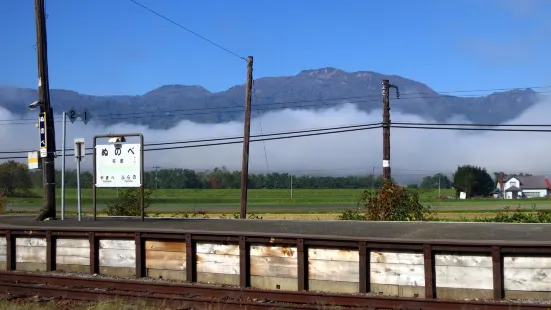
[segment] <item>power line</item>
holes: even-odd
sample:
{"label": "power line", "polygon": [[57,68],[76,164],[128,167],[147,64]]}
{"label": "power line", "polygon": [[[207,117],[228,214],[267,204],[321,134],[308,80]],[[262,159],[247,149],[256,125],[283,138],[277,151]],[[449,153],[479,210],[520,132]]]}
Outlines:
{"label": "power line", "polygon": [[[383,96],[379,95],[370,95],[350,97],[333,98],[310,100],[279,102],[268,103],[256,105],[254,111],[263,111],[289,109],[305,108],[327,106],[335,106],[340,104],[349,103],[354,104],[374,102],[379,102]],[[146,116],[150,118],[155,117],[180,116],[187,115],[205,115],[217,113],[234,113],[243,112],[244,108],[240,106],[225,106],[221,107],[214,107],[187,109],[175,109],[160,111],[156,110],[148,111],[99,115],[99,117],[108,116],[100,119],[111,120],[140,119]],[[427,99],[440,98],[440,96],[413,96],[401,95],[401,99],[397,101],[398,104],[405,99]],[[278,105],[289,105],[293,103],[293,106],[281,107],[274,107]],[[519,91],[518,95],[530,95]],[[125,115],[122,117],[111,117],[114,115]],[[308,104],[295,105],[298,103],[312,103]],[[539,93],[551,93],[551,91],[541,92]],[[230,109],[232,110],[220,111],[222,109]],[[188,113],[191,111],[198,111],[196,112]],[[481,96],[472,96],[476,98]],[[172,113],[169,115],[166,113]],[[178,112],[177,114],[173,112]]]}
{"label": "power line", "polygon": [[[531,129],[509,128],[479,128],[482,127],[551,127],[551,124],[469,124],[455,123],[451,124],[439,123],[417,123],[400,122],[391,124],[392,128],[431,130],[477,131],[514,132],[537,132],[544,133],[551,132],[551,129]],[[360,124],[320,128],[299,130],[251,135],[251,138],[264,138],[250,141],[255,142],[276,140],[294,138],[346,132],[380,128],[382,123],[367,123],[365,124]],[[192,140],[148,143],[143,146],[163,146],[180,144],[203,143],[208,143],[199,145],[167,147],[161,148],[145,149],[145,151],[156,150],[163,150],[223,145],[242,143],[242,136],[234,136],[232,137],[224,137]],[[34,151],[32,150],[19,150],[15,151],[0,151],[0,154],[19,154]],[[2,159],[17,158],[15,157],[7,157]],[[92,150],[92,146],[85,149]],[[66,149],[66,151],[72,151],[72,149]],[[238,140],[229,142],[227,140]],[[285,136],[283,137],[273,137],[275,136]],[[465,128],[467,127],[476,127],[474,128]],[[56,150],[57,153],[62,150]],[[25,157],[16,157],[19,158],[27,158]]]}
{"label": "power line", "polygon": [[[433,130],[451,130],[460,131],[464,130],[479,131],[494,131],[498,132],[502,131],[511,132],[539,132],[546,133],[551,132],[551,129],[547,130],[529,129],[502,129],[480,128],[474,128],[452,127],[445,128],[441,127],[413,126],[390,126],[395,128],[410,129]],[[289,139],[314,136],[333,134],[357,131],[370,130],[379,128],[382,126],[378,125],[377,126],[353,128],[323,132],[314,132],[288,136],[257,139],[251,140],[251,143],[256,142]],[[143,149],[145,151],[156,151],[171,150],[193,148],[239,144],[243,141],[223,141],[216,143],[210,143],[191,145],[164,147]],[[26,156],[12,156],[8,157],[0,157],[0,160],[21,159],[26,159]],[[0,154],[19,154],[25,151],[13,151],[11,152],[0,152]],[[191,143],[188,141],[184,141],[180,142],[170,142],[172,143],[177,144]],[[84,154],[87,155],[92,155],[92,152]],[[75,154],[67,154],[67,156],[71,156]],[[219,139],[212,139],[212,141],[217,140],[221,140]]]}
{"label": "power line", "polygon": [[[312,129],[299,130],[282,132],[251,135],[251,138],[259,138],[286,135],[294,135],[296,136],[269,138],[264,140],[260,139],[253,140],[255,141],[266,141],[298,137],[313,135],[311,133],[316,133],[315,135],[362,130],[379,128],[381,123],[368,123],[366,124],[349,125],[341,126]],[[209,144],[203,146],[210,146],[228,144],[242,143],[243,136],[235,136],[233,137],[213,138],[182,141],[166,142],[161,142],[145,144],[144,146],[160,146],[182,144],[212,142],[232,140],[241,139],[237,141],[228,142],[220,144]],[[17,154],[29,152],[33,150],[22,150],[18,151],[0,151],[0,154]],[[92,146],[85,149],[88,150],[93,150]],[[66,151],[72,151],[72,149],[66,149]],[[186,148],[180,146],[175,148]],[[194,145],[189,147],[198,147]],[[144,149],[146,151],[152,149]],[[28,157],[20,157],[24,159]],[[70,157],[70,154],[66,155]],[[300,135],[305,134],[307,135]]]}
{"label": "power line", "polygon": [[[497,128],[476,128],[454,127],[441,127],[419,126],[409,126],[391,125],[392,128],[412,129],[433,130],[443,130],[466,131],[482,131],[505,132],[532,132],[547,133],[551,132],[551,129],[519,129]],[[500,125],[495,125],[498,126]],[[550,125],[545,125],[548,126]]]}
{"label": "power line", "polygon": [[[369,130],[378,128],[381,126],[374,126],[372,127],[367,127],[338,130],[327,132],[306,133],[304,134],[290,136],[266,138],[250,140],[251,143],[256,142],[277,140],[297,138],[323,135],[341,133],[357,131]],[[239,144],[244,143],[241,141],[232,141],[228,142],[223,142],[192,145],[177,146],[156,148],[144,149],[144,152],[149,151],[154,151],[171,150],[193,148],[228,145],[235,144]],[[28,157],[24,156],[13,156],[11,157],[0,157],[0,160],[19,159],[24,159]],[[94,155],[90,152],[84,155]],[[72,156],[75,154],[67,154],[67,156]]]}
{"label": "power line", "polygon": [[[243,112],[244,108],[240,106],[235,105],[231,106],[196,108],[158,110],[149,110],[137,112],[102,114],[95,116],[96,119],[116,121],[117,120],[142,119],[143,117],[154,118],[154,117],[206,115],[217,113],[236,113]],[[344,97],[324,98],[309,100],[286,101],[267,103],[255,106],[255,111],[262,111],[286,109],[291,109],[326,106],[334,106],[339,104],[348,103],[354,104],[360,103],[379,102],[383,96],[379,95],[369,95]],[[411,93],[401,94],[401,99],[395,102],[397,104],[406,99],[426,99],[441,98],[439,94],[428,96],[410,96],[418,94]],[[0,119],[0,125],[12,124],[13,125],[22,125],[28,122],[36,122],[36,119],[30,119]],[[532,95],[525,92],[514,92],[511,94],[526,95]],[[277,105],[285,105],[288,104],[293,104],[293,106],[287,107],[273,107]],[[537,94],[546,93],[551,93],[551,90],[539,92]],[[294,105],[298,103],[311,103],[313,104]],[[540,88],[550,88],[551,86],[540,86]],[[471,96],[477,98],[482,97],[478,95]],[[56,122],[61,122],[61,119],[57,119]],[[117,115],[122,115],[119,117],[112,117]],[[347,100],[356,100],[343,102],[341,102]],[[332,101],[342,101],[340,102],[330,102]],[[366,99],[364,100],[358,100],[355,99]],[[461,98],[467,98],[466,96]]]}
{"label": "power line", "polygon": [[[243,112],[244,108],[241,106],[234,105],[232,106],[211,107],[199,108],[172,109],[166,110],[156,110],[137,112],[103,114],[100,114],[94,117],[97,118],[113,120],[120,119],[124,119],[143,118],[144,115],[151,116],[152,113],[156,113],[163,114],[157,116],[166,117],[166,113],[179,112],[200,111],[217,110],[210,112],[189,113],[179,114],[180,115],[196,115],[205,114],[220,113],[219,109],[236,109],[238,110],[226,111],[221,112]],[[290,101],[284,102],[277,102],[259,105],[257,111],[276,109],[283,109],[288,107],[278,108],[272,108],[273,105],[291,104],[302,103],[316,103],[315,105],[295,106],[291,108],[302,107],[307,107],[318,106],[320,102],[342,100],[359,99],[373,97],[373,95],[368,95],[364,96],[345,97],[335,98],[330,98],[311,100]],[[31,121],[35,123],[36,119],[0,119],[0,122],[25,121]],[[325,105],[332,105],[338,103],[333,102],[322,104]],[[115,115],[123,115],[126,117],[111,117]],[[358,101],[359,103],[368,101]],[[137,115],[132,117],[128,115]]]}
{"label": "power line", "polygon": [[134,0],[128,0],[135,4],[165,20],[181,28],[207,42],[230,54],[243,60],[247,61],[247,59],[228,49],[199,34],[169,18]]}
{"label": "power line", "polygon": [[[290,108],[305,107],[312,107],[322,105],[334,105],[339,103],[337,102],[326,102],[330,101],[360,100],[359,101],[347,101],[347,103],[379,102],[382,97],[382,94],[369,94],[371,95],[339,97],[312,99],[274,102],[261,104],[256,106],[256,110],[263,111],[261,110],[283,109],[288,107],[273,108],[273,106],[278,105],[306,103],[316,103],[311,105],[304,105],[294,106]],[[162,113],[198,111],[215,110],[215,112],[205,113],[191,113],[185,115],[192,115],[216,113],[220,113],[219,109],[239,109],[234,111],[221,111],[224,112],[241,112],[245,110],[242,106],[233,105],[231,106],[225,106],[185,109],[156,110],[124,113],[101,114],[97,117],[102,117],[109,116],[109,119],[113,119],[112,115],[124,115],[126,118],[129,115],[139,115],[140,119],[142,115],[149,115],[152,113]],[[421,95],[424,93],[407,93],[405,94],[401,94],[401,99],[428,99],[441,97],[440,95],[422,96],[410,96],[413,95]],[[512,94],[530,95],[524,92],[517,92]],[[478,95],[473,95],[473,97],[481,97]],[[254,102],[260,102],[258,99]],[[551,88],[551,86],[547,86],[547,88]],[[368,100],[361,100],[362,99],[370,99]]]}
{"label": "power line", "polygon": [[[426,176],[441,173],[445,175],[451,175],[456,171],[452,168],[446,168],[439,170],[399,168],[393,168],[393,171],[403,171],[399,173],[393,172],[393,175],[422,175]],[[342,168],[310,169],[292,169],[282,170],[273,173],[285,174],[301,172],[313,172],[336,171],[356,171],[365,170],[367,175],[372,175],[365,166],[361,167]],[[160,172],[164,171],[183,170],[189,170],[201,172],[210,172],[217,168],[184,168],[186,167],[179,168],[175,167],[173,168],[166,168],[157,170]],[[551,174],[551,171],[523,171],[533,175],[546,175]],[[145,166],[146,173],[155,173],[155,166]],[[93,168],[82,168],[81,171],[92,172]],[[254,169],[258,171],[253,174],[259,174],[262,170]],[[374,168],[381,169],[383,166],[374,166]],[[75,169],[69,169],[66,171],[75,171]],[[270,173],[267,169],[264,173]],[[238,170],[227,170],[230,171],[240,171]]]}
{"label": "power line", "polygon": [[[482,127],[551,127],[551,124],[471,124],[453,123],[449,124],[443,123],[398,122],[390,124],[392,128],[431,130],[477,131],[514,132],[538,132],[542,133],[551,132],[551,129],[531,129],[509,128],[479,128]],[[251,138],[264,138],[252,140],[251,142],[267,141],[310,136],[329,134],[380,128],[383,123],[368,123],[364,124],[360,124],[320,128],[268,133],[263,133],[255,135],[251,135]],[[180,144],[203,143],[209,143],[189,146],[179,146],[164,148],[145,149],[145,151],[152,150],[163,150],[198,147],[224,145],[242,143],[242,136],[234,136],[232,137],[224,137],[192,140],[164,142],[157,142],[145,144],[144,146],[163,146]],[[19,154],[34,151],[32,150],[19,150],[15,151],[0,151],[0,154]],[[85,149],[92,150],[92,146]],[[229,140],[238,140],[236,141],[226,142]],[[66,151],[72,151],[72,149],[66,149]],[[275,136],[286,136],[284,137],[273,137]],[[212,144],[211,142],[221,142]],[[27,157],[17,157],[21,159]],[[465,128],[467,127],[476,127],[474,128]],[[56,150],[57,153],[62,150]],[[10,159],[6,157],[1,159]]]}
{"label": "power line", "polygon": [[471,123],[473,124],[465,123],[429,123],[407,122],[392,122],[393,125],[397,125],[418,126],[462,126],[485,127],[551,127],[551,124],[491,124]]}
{"label": "power line", "polygon": [[[551,88],[551,85],[545,85],[541,86],[522,87],[508,88],[500,88],[486,89],[470,90],[466,90],[444,91],[439,91],[435,93],[442,94],[449,94],[459,93],[480,92],[490,92],[490,91],[494,92],[498,91],[499,92],[505,92],[515,90],[538,89],[547,88]],[[433,94],[433,92],[420,92],[416,93],[403,93],[403,95],[410,94]]]}
{"label": "power line", "polygon": [[[263,148],[266,166],[268,173],[270,172],[270,167],[268,158],[267,154],[266,145],[265,141],[263,141]],[[261,115],[259,111],[257,111],[259,124],[260,126],[260,131],[262,135],[263,133],[263,127],[262,122]],[[255,80],[252,81],[253,85],[252,83],[253,90],[252,88],[252,94],[254,98],[254,102],[256,102],[256,95]]]}

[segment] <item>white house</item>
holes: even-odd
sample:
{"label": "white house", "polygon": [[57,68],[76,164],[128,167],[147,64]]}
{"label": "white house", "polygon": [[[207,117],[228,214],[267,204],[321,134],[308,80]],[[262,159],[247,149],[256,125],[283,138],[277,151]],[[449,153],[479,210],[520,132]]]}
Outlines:
{"label": "white house", "polygon": [[[505,199],[530,198],[546,197],[551,194],[551,185],[548,179],[544,176],[513,176],[504,180],[504,185]],[[497,189],[500,189],[500,185],[498,182]]]}

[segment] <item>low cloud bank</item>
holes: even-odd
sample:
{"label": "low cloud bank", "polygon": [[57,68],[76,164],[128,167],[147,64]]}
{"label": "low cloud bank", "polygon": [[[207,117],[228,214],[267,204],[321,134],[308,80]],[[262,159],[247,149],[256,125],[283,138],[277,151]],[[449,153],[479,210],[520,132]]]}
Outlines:
{"label": "low cloud bank", "polygon": [[[391,128],[391,163],[393,176],[403,180],[414,180],[436,172],[451,173],[458,165],[471,164],[486,167],[489,171],[522,172],[551,175],[551,133],[515,132],[479,132],[407,129]],[[252,143],[250,149],[250,172],[288,172],[298,174],[333,175],[346,175],[369,174],[374,170],[377,175],[382,170],[382,129]],[[185,121],[168,130],[153,130],[146,127],[127,124],[117,124],[107,128],[92,121],[85,126],[81,121],[67,124],[67,147],[72,149],[74,138],[85,137],[87,146],[91,146],[95,134],[134,132],[143,133],[146,143],[181,141],[225,137],[241,136],[243,131],[242,123],[236,122],[217,124],[201,124]],[[355,104],[345,104],[337,107],[320,110],[283,110],[271,112],[252,119],[251,134],[267,133],[381,122],[381,111],[366,113],[358,110]],[[240,170],[242,144],[146,152],[145,157],[146,170],[156,166],[163,168],[185,168],[201,170],[224,166],[231,170]],[[23,121],[0,121],[0,151],[29,150],[38,147],[38,131],[33,122]],[[520,115],[508,124],[547,124],[551,113],[551,100],[542,97],[541,102]],[[398,113],[392,110],[392,122],[428,122],[417,116]],[[32,119],[36,114],[17,117],[0,107],[0,120]],[[57,146],[61,148],[61,124],[56,122]],[[92,157],[88,155],[82,168],[90,169]],[[68,158],[66,167],[75,168],[74,159]],[[1,154],[0,157],[27,156],[23,154]],[[59,158],[56,167],[61,167]]]}

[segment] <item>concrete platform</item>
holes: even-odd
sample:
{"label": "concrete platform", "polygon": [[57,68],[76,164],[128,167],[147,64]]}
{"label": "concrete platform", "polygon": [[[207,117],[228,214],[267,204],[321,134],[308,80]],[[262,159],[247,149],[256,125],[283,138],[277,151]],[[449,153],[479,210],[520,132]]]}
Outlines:
{"label": "concrete platform", "polygon": [[117,218],[99,217],[94,221],[90,218],[85,218],[79,223],[74,217],[63,220],[53,220],[41,222],[34,221],[34,216],[20,215],[5,215],[0,217],[0,230],[12,229],[45,230],[62,230],[126,232],[211,232],[216,234],[233,233],[251,233],[285,235],[292,237],[303,235],[325,237],[344,237],[378,239],[392,241],[451,241],[491,243],[501,242],[532,243],[549,243],[549,237],[551,233],[551,224],[519,224],[497,223],[460,223],[438,222],[376,222],[354,221],[310,221],[268,220],[200,219],[148,218],[143,222],[138,218]]}
{"label": "concrete platform", "polygon": [[301,291],[320,291],[336,293],[362,293],[413,298],[474,299],[551,299],[551,243],[549,239],[551,224],[537,224],[409,222],[317,221],[147,218],[144,223],[138,218],[114,218],[100,217],[97,221],[87,218],[78,223],[75,218],[38,222],[31,216],[7,215],[0,217],[0,268],[8,271],[72,273],[111,276],[127,278],[146,278],[199,283],[206,285],[227,285],[274,290]]}

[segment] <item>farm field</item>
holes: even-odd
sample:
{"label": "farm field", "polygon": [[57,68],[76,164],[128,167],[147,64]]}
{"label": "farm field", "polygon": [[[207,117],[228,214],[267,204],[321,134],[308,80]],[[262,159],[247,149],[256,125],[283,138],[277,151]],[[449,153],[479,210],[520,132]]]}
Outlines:
{"label": "farm field", "polygon": [[[294,189],[292,199],[290,189],[251,189],[248,194],[249,212],[291,213],[336,212],[355,207],[363,191],[362,189]],[[222,189],[218,190],[206,189],[161,189],[151,195],[153,202],[148,212],[172,212],[198,210],[203,210],[211,212],[236,212],[239,207],[240,189]],[[544,209],[551,208],[551,200],[547,199],[501,200],[491,198],[462,200],[456,199],[438,199],[438,190],[420,190],[419,192],[422,203],[430,206],[436,210],[446,210],[450,211],[471,210],[475,211],[488,210],[501,210],[506,207],[528,209],[533,208]],[[8,207],[15,211],[31,211],[42,206],[41,189],[36,189],[32,191],[34,198],[7,198]],[[112,202],[117,198],[117,189],[97,189],[98,209],[105,207],[107,203]],[[76,189],[66,189],[66,203],[67,209],[76,209],[77,200]],[[92,206],[92,189],[82,189],[82,205],[84,210],[90,210]],[[441,196],[450,196],[454,194],[452,190],[441,190]],[[59,207],[61,190],[57,189]]]}

